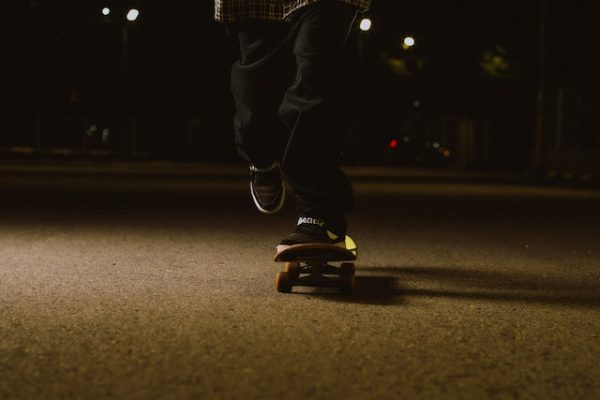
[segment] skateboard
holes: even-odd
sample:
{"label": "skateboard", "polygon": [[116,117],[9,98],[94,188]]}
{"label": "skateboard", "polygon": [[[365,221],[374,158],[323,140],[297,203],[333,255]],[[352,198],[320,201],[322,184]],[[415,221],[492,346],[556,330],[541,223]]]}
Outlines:
{"label": "skateboard", "polygon": [[[346,237],[346,248],[329,244],[303,244],[291,246],[277,253],[274,262],[285,262],[284,271],[277,272],[276,279],[276,287],[278,292],[290,294],[295,286],[312,287],[322,287],[337,288],[343,294],[352,294],[355,288],[355,265],[350,261],[355,261],[357,257],[357,251],[356,246],[350,237]],[[342,262],[339,266],[329,264]]]}

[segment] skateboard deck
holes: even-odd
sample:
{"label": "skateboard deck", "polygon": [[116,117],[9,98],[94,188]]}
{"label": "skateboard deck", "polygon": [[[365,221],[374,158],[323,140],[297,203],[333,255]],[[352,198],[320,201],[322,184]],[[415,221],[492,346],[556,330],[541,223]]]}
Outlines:
{"label": "skateboard deck", "polygon": [[[357,250],[353,240],[346,236],[346,248],[328,244],[308,244],[291,246],[275,254],[274,262],[285,262],[284,271],[278,272],[276,276],[276,290],[283,293],[290,293],[295,286],[313,287],[326,287],[337,288],[343,294],[352,294],[355,287],[355,265],[351,262],[357,259]],[[331,265],[333,262],[337,263],[341,262],[341,265]]]}

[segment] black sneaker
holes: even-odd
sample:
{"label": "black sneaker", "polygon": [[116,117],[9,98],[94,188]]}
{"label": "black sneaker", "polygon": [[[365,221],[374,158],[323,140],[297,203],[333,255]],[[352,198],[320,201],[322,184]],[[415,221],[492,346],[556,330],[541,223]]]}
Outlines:
{"label": "black sneaker", "polygon": [[347,249],[345,232],[339,232],[335,233],[328,229],[326,223],[322,219],[307,217],[300,217],[298,223],[294,232],[281,241],[277,248],[277,253],[289,247],[296,245],[314,243],[332,244]]}
{"label": "black sneaker", "polygon": [[273,214],[279,211],[283,207],[285,196],[285,186],[281,177],[279,163],[276,162],[265,168],[259,168],[251,164],[250,167],[250,191],[255,204],[259,211],[265,214]]}

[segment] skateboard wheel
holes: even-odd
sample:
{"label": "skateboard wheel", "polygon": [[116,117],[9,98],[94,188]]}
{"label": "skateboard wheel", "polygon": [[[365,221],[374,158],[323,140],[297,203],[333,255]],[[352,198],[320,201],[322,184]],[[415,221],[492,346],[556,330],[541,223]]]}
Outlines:
{"label": "skateboard wheel", "polygon": [[289,272],[285,271],[281,271],[277,273],[276,278],[276,288],[278,292],[283,293],[290,293],[292,289],[292,278]]}
{"label": "skateboard wheel", "polygon": [[343,263],[340,268],[340,292],[343,294],[348,294],[348,295],[353,293],[355,289],[355,268],[354,264],[350,263]]}
{"label": "skateboard wheel", "polygon": [[349,295],[354,293],[355,287],[355,276],[353,275],[342,275],[340,279],[340,293]]}
{"label": "skateboard wheel", "polygon": [[340,275],[344,276],[345,275],[354,275],[355,273],[355,265],[352,263],[342,263],[340,267]]}
{"label": "skateboard wheel", "polygon": [[286,262],[284,269],[285,271],[289,273],[292,280],[294,281],[299,279],[300,273],[300,268],[299,263],[295,262]]}

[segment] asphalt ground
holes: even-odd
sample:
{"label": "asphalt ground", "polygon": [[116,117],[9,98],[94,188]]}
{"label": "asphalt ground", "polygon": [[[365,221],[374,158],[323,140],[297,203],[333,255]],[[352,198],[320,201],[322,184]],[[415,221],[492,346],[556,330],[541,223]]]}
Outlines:
{"label": "asphalt ground", "polygon": [[296,216],[292,200],[277,216],[263,216],[253,209],[244,176],[216,166],[197,169],[197,174],[182,173],[183,167],[138,166],[134,169],[5,168],[0,171],[0,399],[335,399],[600,399],[600,191],[509,184],[474,183],[459,179],[423,179],[394,170],[351,171],[355,178],[356,210],[350,218],[350,233],[359,245],[356,294],[349,296],[321,292],[282,294],[275,292],[274,275],[282,266],[271,261],[276,243],[293,229]]}

